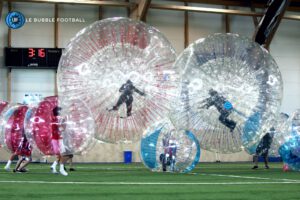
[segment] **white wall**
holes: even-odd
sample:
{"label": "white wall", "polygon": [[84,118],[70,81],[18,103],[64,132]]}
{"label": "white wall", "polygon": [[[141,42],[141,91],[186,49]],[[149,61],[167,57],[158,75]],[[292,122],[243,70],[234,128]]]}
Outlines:
{"label": "white wall", "polygon": [[276,34],[271,44],[270,51],[271,55],[273,56],[279,67],[281,71],[283,79],[284,87],[284,91],[282,107],[281,111],[290,114],[300,107],[300,52],[300,21],[287,20],[283,20],[280,25]]}
{"label": "white wall", "polygon": [[[300,58],[299,54],[300,44],[300,21],[283,20],[278,30],[272,43],[270,51],[279,66],[282,73],[284,84],[284,95],[282,107],[282,111],[290,114],[294,110],[300,107]],[[45,96],[54,95],[55,72],[52,70],[12,70],[12,101],[17,102],[21,101],[25,93],[40,93]],[[164,10],[150,9],[147,18],[147,23],[159,29],[172,43],[178,54],[184,49],[184,13],[180,11],[168,11]],[[94,21],[98,20],[98,6],[71,5],[59,5],[59,17],[75,17],[84,18],[85,22],[81,23],[59,23],[59,47],[65,47],[70,39],[80,30]],[[33,23],[27,24],[22,28],[12,32],[12,47],[54,47],[54,27],[53,23]],[[224,16],[217,14],[209,14],[189,12],[189,35],[190,43],[200,38],[216,32],[225,32]],[[82,160],[87,161],[122,161],[122,150],[134,150],[134,161],[139,161],[138,150],[139,142],[125,147],[121,145],[103,144],[98,144],[88,156],[81,157],[77,157],[78,161]],[[3,49],[7,44],[7,27],[3,20],[7,12],[7,6],[5,2],[2,19],[0,25],[0,99],[7,99],[6,93],[7,82],[7,71],[4,67],[3,53]],[[27,17],[54,17],[54,8],[53,4],[41,4],[13,3],[14,9],[20,11]],[[254,26],[252,17],[238,16],[230,16],[231,27],[231,32],[238,33],[251,38],[254,32]],[[127,13],[126,8],[103,7],[103,17],[126,17]],[[221,161],[250,160],[250,156],[242,152],[237,154],[229,155],[221,155]],[[201,161],[215,161],[215,154],[210,152],[202,151]],[[108,157],[102,152],[112,152],[113,156]],[[214,6],[217,8],[223,8],[219,6]],[[176,5],[183,5],[181,2]],[[205,7],[212,7],[210,4]]]}
{"label": "white wall", "polygon": [[[147,23],[152,26],[156,28],[164,34],[171,43],[175,49],[178,55],[184,48],[184,28],[183,30],[184,24],[184,13],[180,12],[164,10],[150,9],[148,12],[147,19]],[[183,4],[177,3],[177,5],[181,5]],[[171,2],[175,4],[177,2]]]}

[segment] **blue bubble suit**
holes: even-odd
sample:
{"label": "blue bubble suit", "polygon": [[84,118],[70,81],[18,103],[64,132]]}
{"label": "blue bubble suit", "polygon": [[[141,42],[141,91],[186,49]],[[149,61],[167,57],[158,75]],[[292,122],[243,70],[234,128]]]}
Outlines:
{"label": "blue bubble suit", "polygon": [[59,64],[58,73],[58,91],[60,96],[80,98],[90,109],[98,130],[95,136],[99,140],[113,143],[129,141],[140,141],[143,132],[149,124],[153,123],[163,118],[170,109],[170,101],[178,87],[178,73],[172,68],[176,58],[175,52],[172,46],[165,36],[156,29],[140,21],[136,21],[126,18],[108,18],[94,23],[80,31],[70,42],[64,51]]}
{"label": "blue bubble suit", "polygon": [[145,132],[141,141],[141,146],[140,153],[141,159],[144,165],[153,171],[181,172],[185,173],[191,171],[196,165],[199,161],[200,157],[200,147],[199,143],[197,139],[191,131],[187,130],[180,129],[176,129],[175,127],[167,117],[149,127]]}
{"label": "blue bubble suit", "polygon": [[273,125],[268,132],[270,134],[271,138],[271,143],[270,147],[266,146],[262,146],[260,145],[264,145],[263,139],[262,139],[255,144],[247,148],[245,148],[246,152],[250,154],[251,155],[256,154],[256,150],[259,145],[260,147],[258,148],[267,148],[268,150],[268,155],[271,156],[276,157],[280,156],[278,150],[282,143],[281,141],[283,141],[287,134],[287,131],[281,131],[287,128],[287,121],[289,117],[289,115],[285,113],[280,113],[274,121],[274,123]]}
{"label": "blue bubble suit", "polygon": [[[188,123],[181,126],[187,128],[196,134],[200,142],[201,148],[211,151],[223,153],[229,153],[238,152],[257,143],[266,131],[270,129],[275,118],[279,112],[282,96],[282,80],[280,71],[275,61],[267,51],[254,42],[247,38],[234,34],[214,34],[202,39],[197,40],[193,43],[180,54],[175,64],[175,68],[179,68],[182,73],[181,88],[180,97],[182,105],[177,107],[176,115],[172,117],[174,121]],[[180,120],[181,117],[186,120]]]}
{"label": "blue bubble suit", "polygon": [[286,136],[285,132],[281,131],[287,128],[288,123],[289,115],[285,113],[280,113],[276,119],[274,126],[273,125],[275,132],[274,130],[273,138],[271,146],[269,150],[269,156],[277,157],[280,156],[279,153],[279,147],[281,146],[282,142]]}
{"label": "blue bubble suit", "polygon": [[282,158],[283,162],[291,169],[293,170],[300,171],[300,110],[296,110],[291,116],[287,122],[287,126],[283,127],[282,131],[284,136],[282,140],[279,141],[281,145],[279,148],[279,153]]}

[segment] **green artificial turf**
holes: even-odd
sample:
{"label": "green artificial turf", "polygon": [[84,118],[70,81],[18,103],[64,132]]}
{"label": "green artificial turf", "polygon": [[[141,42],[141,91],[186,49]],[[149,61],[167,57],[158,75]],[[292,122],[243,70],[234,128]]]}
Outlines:
{"label": "green artificial turf", "polygon": [[3,171],[4,164],[0,165],[0,199],[61,199],[65,200],[86,199],[117,199],[121,200],[134,199],[162,199],[166,200],[173,199],[184,199],[188,200],[193,199],[201,200],[206,199],[217,200],[215,199],[242,200],[246,199],[265,200],[285,200],[300,199],[300,172],[282,172],[282,163],[271,163],[271,169],[267,170],[262,167],[256,170],[251,169],[253,163],[199,163],[195,169],[189,174],[177,174],[171,173],[151,172],[141,164],[76,164],[76,172],[69,172],[69,176],[65,177],[58,174],[51,174],[50,169],[50,165],[44,164],[32,164],[28,166],[29,172],[23,174]]}

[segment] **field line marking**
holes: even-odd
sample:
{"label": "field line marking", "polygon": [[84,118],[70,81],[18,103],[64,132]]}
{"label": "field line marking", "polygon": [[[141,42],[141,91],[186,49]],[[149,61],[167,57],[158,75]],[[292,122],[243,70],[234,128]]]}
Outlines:
{"label": "field line marking", "polygon": [[1,180],[0,183],[14,183],[41,184],[63,184],[84,185],[247,185],[268,184],[300,184],[300,180],[299,182],[293,182],[295,181],[290,182],[286,181],[286,182],[239,182],[180,182],[130,182],[71,182],[67,181],[65,182],[57,181],[59,182],[53,181],[25,181]]}
{"label": "field line marking", "polygon": [[300,182],[300,180],[286,179],[277,179],[262,177],[256,177],[246,176],[232,175],[216,174],[215,174],[199,173],[199,175],[217,176],[224,177],[239,178],[250,179],[265,180],[275,180],[280,181],[295,182]]}

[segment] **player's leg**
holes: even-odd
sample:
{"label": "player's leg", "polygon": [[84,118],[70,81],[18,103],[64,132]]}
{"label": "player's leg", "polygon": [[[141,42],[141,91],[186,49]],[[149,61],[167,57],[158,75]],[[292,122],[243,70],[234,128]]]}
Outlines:
{"label": "player's leg", "polygon": [[256,153],[253,157],[254,167],[253,165],[252,169],[257,169],[258,167],[258,156]]}
{"label": "player's leg", "polygon": [[28,166],[28,165],[31,161],[31,157],[29,156],[23,156],[23,161],[20,165],[18,170],[21,172],[26,172],[28,171],[24,168],[27,166]]}
{"label": "player's leg", "polygon": [[119,98],[115,106],[113,106],[112,110],[118,110],[121,105],[122,104],[126,101],[126,97],[123,93]]}
{"label": "player's leg", "polygon": [[59,140],[55,139],[52,139],[51,144],[52,142],[52,146],[53,152],[56,156],[57,154],[57,158],[53,163],[50,168],[53,174],[54,172],[55,174],[58,173],[56,169],[58,162],[59,164],[60,156],[60,147]]}
{"label": "player's leg", "polygon": [[19,168],[21,164],[24,160],[24,159],[21,155],[17,163],[16,164],[15,168],[14,168],[13,172],[19,172]]}
{"label": "player's leg", "polygon": [[132,112],[131,114],[132,111],[132,108],[133,98],[134,97],[130,96],[129,97],[126,101],[127,112],[127,116],[131,116]]}
{"label": "player's leg", "polygon": [[65,175],[63,176],[67,176],[69,174],[65,171],[65,167],[64,166],[67,161],[69,158],[66,154],[66,150],[62,139],[59,140],[60,148],[61,155],[60,160],[60,165],[59,170],[60,174]]}
{"label": "player's leg", "polygon": [[13,160],[15,156],[17,156],[16,152],[15,154],[14,152],[10,157],[8,161],[7,162],[7,163],[4,168],[6,171],[10,171],[10,168],[12,161]]}

